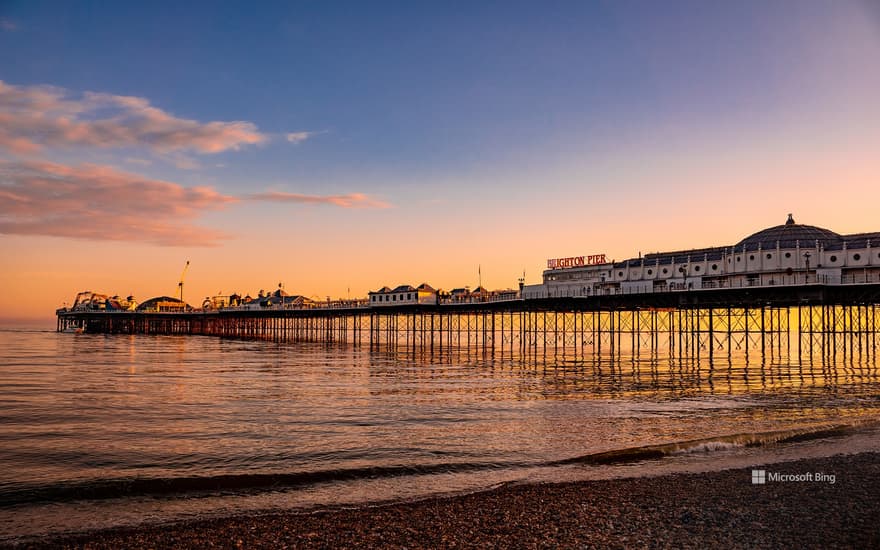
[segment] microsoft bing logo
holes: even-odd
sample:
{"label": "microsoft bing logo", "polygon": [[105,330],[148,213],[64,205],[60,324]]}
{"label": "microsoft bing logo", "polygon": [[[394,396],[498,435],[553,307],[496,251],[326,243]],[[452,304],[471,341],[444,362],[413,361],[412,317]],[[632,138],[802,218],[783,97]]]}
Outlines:
{"label": "microsoft bing logo", "polygon": [[766,470],[752,470],[752,484],[766,484]]}

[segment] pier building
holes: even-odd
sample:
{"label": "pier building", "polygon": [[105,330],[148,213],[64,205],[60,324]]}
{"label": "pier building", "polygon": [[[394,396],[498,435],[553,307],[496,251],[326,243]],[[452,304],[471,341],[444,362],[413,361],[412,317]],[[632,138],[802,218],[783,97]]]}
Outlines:
{"label": "pier building", "polygon": [[413,287],[410,285],[401,285],[393,289],[385,286],[376,291],[369,292],[369,303],[370,307],[388,307],[404,305],[436,305],[438,302],[438,291],[426,283],[423,283],[417,287]]}
{"label": "pier building", "polygon": [[842,235],[828,229],[797,223],[790,213],[784,224],[767,228],[745,237],[736,244],[689,250],[653,253],[621,261],[610,261],[602,254],[550,259],[541,284],[524,286],[522,293],[523,299],[599,296],[713,289],[727,289],[817,284],[830,285],[880,283],[880,232]]}
{"label": "pier building", "polygon": [[145,301],[137,306],[136,310],[142,312],[180,312],[191,311],[193,308],[183,301],[177,298],[166,296],[160,296]]}
{"label": "pier building", "polygon": [[305,308],[314,307],[316,302],[308,297],[301,295],[290,294],[284,290],[279,283],[279,287],[274,291],[270,292],[259,291],[258,298],[238,306],[245,309],[256,309],[277,307],[284,308]]}

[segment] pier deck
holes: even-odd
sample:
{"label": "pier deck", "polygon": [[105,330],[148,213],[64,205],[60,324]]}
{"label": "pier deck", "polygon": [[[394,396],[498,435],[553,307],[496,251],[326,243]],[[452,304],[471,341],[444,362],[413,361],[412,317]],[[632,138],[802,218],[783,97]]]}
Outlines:
{"label": "pier deck", "polygon": [[57,329],[82,328],[86,333],[180,335],[198,335],[291,342],[310,342],[401,345],[417,347],[475,347],[494,350],[571,349],[575,352],[602,342],[602,337],[638,339],[674,339],[684,334],[704,339],[712,349],[720,337],[735,335],[757,335],[796,332],[807,333],[871,334],[871,346],[880,327],[880,285],[836,286],[813,285],[796,287],[736,289],[526,300],[374,308],[234,309],[182,312],[58,311]]}

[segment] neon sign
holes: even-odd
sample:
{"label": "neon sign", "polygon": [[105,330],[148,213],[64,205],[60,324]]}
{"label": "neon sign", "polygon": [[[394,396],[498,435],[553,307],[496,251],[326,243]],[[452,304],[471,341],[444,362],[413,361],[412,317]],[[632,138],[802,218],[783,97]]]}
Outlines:
{"label": "neon sign", "polygon": [[590,265],[595,265],[607,263],[605,254],[597,254],[592,255],[562,258],[548,259],[547,264],[548,269],[560,269],[585,266]]}

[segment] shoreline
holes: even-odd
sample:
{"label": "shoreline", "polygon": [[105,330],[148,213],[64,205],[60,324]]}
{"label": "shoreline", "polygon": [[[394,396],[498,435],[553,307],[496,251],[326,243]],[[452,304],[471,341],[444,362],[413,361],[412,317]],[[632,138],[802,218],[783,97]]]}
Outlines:
{"label": "shoreline", "polygon": [[[465,495],[362,507],[197,520],[180,523],[115,528],[21,543],[18,548],[119,548],[142,547],[162,548],[247,547],[297,548],[462,547],[697,547],[716,546],[739,547],[880,547],[880,451],[765,464],[759,467],[767,472],[766,484],[752,484],[752,467],[709,472],[544,484],[513,484]],[[800,476],[801,481],[781,481],[775,474]]]}

